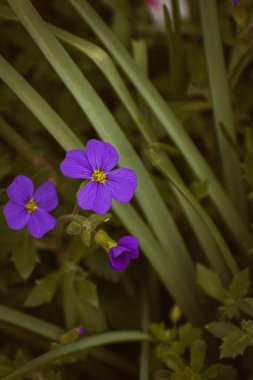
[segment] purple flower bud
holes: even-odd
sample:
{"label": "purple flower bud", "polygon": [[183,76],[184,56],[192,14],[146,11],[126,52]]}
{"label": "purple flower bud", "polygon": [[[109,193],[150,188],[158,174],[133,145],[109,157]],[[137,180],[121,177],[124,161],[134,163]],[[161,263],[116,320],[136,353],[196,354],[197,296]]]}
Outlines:
{"label": "purple flower bud", "polygon": [[85,330],[83,326],[80,326],[76,329],[78,330],[78,334],[79,336],[83,335]]}
{"label": "purple flower bud", "polygon": [[109,249],[109,260],[111,268],[116,271],[121,271],[125,269],[128,265],[130,260],[133,259],[137,259],[139,256],[138,243],[138,239],[133,236],[129,235],[121,238],[117,243],[118,244],[114,246]]}
{"label": "purple flower bud", "polygon": [[19,230],[28,225],[28,231],[34,238],[41,238],[46,233],[54,228],[55,224],[55,219],[49,212],[56,208],[58,204],[58,199],[55,186],[52,182],[45,182],[40,185],[34,193],[34,186],[32,180],[25,176],[20,175],[15,177],[12,183],[7,187],[7,194],[10,200],[4,207],[3,212],[9,228],[15,230]]}

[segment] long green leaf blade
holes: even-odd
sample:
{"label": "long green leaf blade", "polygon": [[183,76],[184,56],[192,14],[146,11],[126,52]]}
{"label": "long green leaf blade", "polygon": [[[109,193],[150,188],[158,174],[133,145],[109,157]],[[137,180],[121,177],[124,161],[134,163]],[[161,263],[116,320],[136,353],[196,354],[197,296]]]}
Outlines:
{"label": "long green leaf blade", "polygon": [[24,365],[14,372],[7,376],[1,379],[4,380],[11,380],[20,379],[39,368],[44,367],[54,362],[58,359],[61,359],[71,355],[76,355],[88,349],[102,346],[112,344],[126,342],[136,342],[149,341],[150,339],[149,335],[141,332],[135,331],[116,331],[114,332],[106,333],[90,337],[86,337],[76,342],[65,345],[57,349],[48,352],[36,358]]}
{"label": "long green leaf blade", "polygon": [[93,9],[86,0],[69,0],[82,17],[101,40],[123,70],[138,90],[180,150],[196,175],[202,180],[208,178],[209,183],[208,192],[211,198],[225,221],[241,245],[248,249],[252,246],[252,238],[247,228],[244,224],[227,195],[210,168],[168,106],[154,86],[142,72],[138,67],[130,55],[121,44],[117,38]]}
{"label": "long green leaf blade", "polygon": [[[192,320],[199,321],[201,313],[197,302],[190,287],[186,277],[181,274],[172,258],[168,258],[168,252],[166,253],[162,247],[155,239],[151,231],[145,224],[131,205],[123,205],[116,203],[112,206],[130,232],[138,237],[141,246],[154,268],[163,282],[166,288],[172,295],[178,303],[186,315]],[[57,124],[58,118],[63,122],[55,112],[40,96],[17,72],[4,58],[0,56],[0,74],[3,79],[13,90],[42,123],[59,143],[67,150],[69,149],[82,148],[81,142],[77,139],[78,143],[76,147],[75,136],[70,130],[65,135],[65,128],[61,129],[61,124]],[[178,278],[181,278],[180,283],[181,288],[178,285]],[[58,140],[58,134],[61,134],[61,141]]]}
{"label": "long green leaf blade", "polygon": [[245,220],[247,219],[245,193],[243,187],[241,170],[237,153],[231,145],[221,127],[221,122],[232,141],[236,142],[236,134],[233,117],[231,100],[222,48],[216,1],[210,0],[204,1],[200,0],[201,17],[208,70],[215,121],[216,132],[220,149],[219,150],[222,162],[226,187],[238,211]]}

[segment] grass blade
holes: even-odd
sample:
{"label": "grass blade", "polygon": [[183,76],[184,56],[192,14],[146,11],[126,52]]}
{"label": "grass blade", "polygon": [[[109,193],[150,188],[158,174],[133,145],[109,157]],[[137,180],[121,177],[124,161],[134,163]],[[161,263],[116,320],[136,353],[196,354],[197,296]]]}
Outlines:
{"label": "grass blade", "polygon": [[[189,319],[197,321],[201,320],[201,312],[195,297],[193,295],[193,291],[187,278],[182,275],[180,270],[171,251],[165,251],[162,247],[155,239],[151,231],[145,224],[131,205],[122,205],[115,202],[113,208],[131,233],[136,235],[144,252],[163,282],[166,288],[173,296]],[[16,94],[27,106],[43,124],[58,142],[65,150],[78,148],[82,150],[82,144],[55,112],[25,80],[4,58],[0,56],[0,76]],[[183,288],[178,287],[178,278],[181,278],[180,283]],[[167,253],[171,253],[170,258]],[[69,130],[65,133],[66,128]],[[60,134],[61,138],[57,139]],[[184,297],[186,293],[188,297]],[[61,128],[63,124],[65,127]]]}
{"label": "grass blade", "polygon": [[245,193],[244,191],[238,156],[220,127],[221,123],[232,140],[236,143],[236,132],[234,126],[232,107],[229,90],[227,76],[223,54],[217,10],[216,1],[212,0],[200,1],[201,16],[206,56],[209,79],[212,97],[213,109],[215,121],[216,132],[218,140],[219,148],[224,174],[225,184],[228,191],[234,204],[244,220],[247,220]]}
{"label": "grass blade", "polygon": [[[62,41],[77,49],[89,57],[99,67],[110,83],[129,112],[136,124],[140,132],[146,140],[148,144],[155,144],[157,141],[156,135],[144,119],[141,113],[124,82],[119,74],[115,65],[108,54],[98,46],[50,24],[48,24],[53,33]],[[215,258],[219,253],[216,245],[206,225],[181,194],[173,187],[172,187],[190,223],[211,266],[217,271],[217,263],[220,262],[220,267],[218,270],[219,274],[223,273],[222,279],[226,282],[228,281],[229,277],[223,262]],[[171,173],[181,184],[181,186],[185,186],[180,176],[172,162],[168,157],[166,160],[166,164]],[[7,7],[0,6],[0,17],[4,17],[11,20],[18,21],[18,20],[12,11]],[[134,47],[141,49],[140,43],[135,42]],[[160,154],[158,150],[156,154]],[[163,161],[165,158],[163,153],[163,155]]]}
{"label": "grass blade", "polygon": [[184,129],[154,86],[142,72],[138,67],[131,56],[95,11],[91,7],[86,0],[69,0],[93,31],[100,39],[146,101],[165,129],[178,147],[192,169],[201,181],[208,178],[209,183],[208,192],[219,212],[240,244],[247,250],[252,246],[252,238],[247,228],[229,199],[227,195],[210,168],[189,137]]}
{"label": "grass blade", "polygon": [[[8,2],[16,13],[21,21],[38,45],[50,63],[70,90],[100,136],[105,140],[113,144],[120,153],[120,165],[126,166],[134,169],[139,180],[136,196],[144,212],[170,259],[188,283],[190,287],[194,288],[194,275],[192,262],[177,227],[174,222],[153,182],[146,169],[118,125],[116,121],[113,117],[97,94],[65,51],[47,27],[29,1],[25,0],[20,0],[18,3],[13,0],[8,0]],[[170,235],[167,233],[170,229]],[[154,205],[154,198],[156,201]]]}
{"label": "grass blade", "polygon": [[90,337],[86,337],[76,342],[65,345],[57,349],[48,352],[32,360],[18,369],[14,372],[9,375],[2,378],[2,380],[13,380],[20,379],[24,377],[30,373],[42,367],[48,366],[50,364],[54,362],[58,359],[62,359],[72,355],[76,355],[88,349],[98,347],[105,345],[127,342],[138,342],[151,340],[150,339],[149,335],[141,332],[135,331],[116,331],[114,332],[106,333]]}

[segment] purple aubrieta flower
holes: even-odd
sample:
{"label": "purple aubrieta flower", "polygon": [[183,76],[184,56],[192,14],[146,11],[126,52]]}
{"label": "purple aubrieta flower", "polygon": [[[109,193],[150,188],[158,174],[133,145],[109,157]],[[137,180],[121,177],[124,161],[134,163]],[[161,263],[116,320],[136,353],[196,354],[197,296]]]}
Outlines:
{"label": "purple aubrieta flower", "polygon": [[118,241],[114,246],[109,249],[109,260],[111,268],[116,271],[121,271],[125,269],[128,265],[130,260],[133,259],[137,259],[139,256],[138,243],[138,239],[133,236],[129,235],[125,236],[118,240]]}
{"label": "purple aubrieta flower", "polygon": [[6,191],[10,200],[4,207],[3,212],[7,222],[8,227],[14,230],[19,230],[28,225],[28,231],[34,238],[41,238],[46,233],[54,228],[55,224],[55,218],[48,213],[58,206],[58,199],[55,186],[52,182],[45,182],[40,185],[34,193],[34,186],[32,180],[25,176],[21,175],[15,177],[12,183],[8,187]]}
{"label": "purple aubrieta flower", "polygon": [[67,152],[65,157],[60,166],[62,173],[66,176],[72,178],[90,180],[79,191],[77,195],[77,200],[79,207],[85,210],[91,210],[99,214],[104,214],[110,209],[112,198],[121,203],[129,202],[132,198],[137,185],[136,175],[131,169],[123,168],[112,170],[117,164],[119,159],[117,151],[111,144],[92,139],[87,142],[85,152],[81,150],[71,150]]}

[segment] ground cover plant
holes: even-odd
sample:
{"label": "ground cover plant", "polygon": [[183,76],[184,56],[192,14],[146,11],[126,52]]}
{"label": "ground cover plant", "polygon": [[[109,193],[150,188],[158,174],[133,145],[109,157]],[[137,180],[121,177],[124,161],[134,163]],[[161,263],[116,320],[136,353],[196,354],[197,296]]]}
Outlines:
{"label": "ground cover plant", "polygon": [[96,0],[0,0],[1,39],[0,82],[0,245],[0,378],[6,380],[152,379],[167,380],[251,379],[253,375],[252,359],[253,333],[252,255],[253,145],[252,116],[253,5],[251,0]]}

